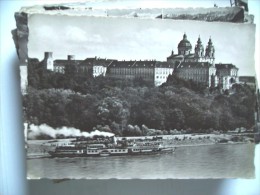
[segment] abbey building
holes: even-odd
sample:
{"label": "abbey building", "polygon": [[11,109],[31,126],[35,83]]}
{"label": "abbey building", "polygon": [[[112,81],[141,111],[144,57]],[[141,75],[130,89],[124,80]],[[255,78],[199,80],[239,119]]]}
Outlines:
{"label": "abbey building", "polygon": [[65,66],[74,66],[77,72],[84,74],[91,74],[95,77],[101,75],[109,77],[125,79],[141,78],[147,81],[153,82],[157,87],[166,81],[169,75],[174,74],[180,78],[187,80],[191,80],[195,82],[200,83],[207,87],[215,87],[219,86],[224,89],[229,89],[234,83],[238,82],[238,68],[232,64],[227,64],[215,63],[215,48],[212,39],[210,38],[205,48],[199,36],[193,52],[192,44],[189,41],[186,34],[184,34],[182,39],[177,46],[178,52],[175,54],[173,50],[166,61],[145,60],[135,61],[137,60],[124,61],[126,60],[120,61],[115,59],[93,58],[88,58],[84,60],[76,60],[74,55],[69,55],[67,60],[54,60],[52,56],[52,52],[46,52],[42,62],[45,68],[56,72],[65,73]]}
{"label": "abbey building", "polygon": [[215,64],[215,49],[211,38],[210,37],[205,50],[200,38],[199,36],[197,42],[194,49],[194,53],[192,53],[192,44],[188,41],[186,33],[184,34],[183,39],[179,42],[178,47],[178,53],[176,54],[172,51],[171,55],[167,59],[167,63],[173,63],[175,68],[174,72],[177,76],[186,80],[192,80],[196,82],[201,83],[209,87],[214,87],[219,86],[225,89],[229,89],[232,85],[234,83],[238,81],[238,69],[235,65],[231,64]]}

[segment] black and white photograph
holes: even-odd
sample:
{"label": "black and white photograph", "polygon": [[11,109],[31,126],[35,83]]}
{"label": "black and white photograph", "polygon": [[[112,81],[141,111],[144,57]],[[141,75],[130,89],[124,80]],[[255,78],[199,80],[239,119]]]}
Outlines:
{"label": "black and white photograph", "polygon": [[27,179],[53,179],[190,179],[213,178],[254,178],[255,173],[254,162],[255,144],[259,142],[259,110],[257,84],[255,65],[255,23],[245,0],[226,1],[224,6],[207,0],[208,8],[177,8],[162,4],[156,7],[128,3],[109,4],[91,3],[50,5],[21,8],[15,15],[17,29],[12,31],[20,61],[20,71],[24,124],[25,146],[27,157]]}

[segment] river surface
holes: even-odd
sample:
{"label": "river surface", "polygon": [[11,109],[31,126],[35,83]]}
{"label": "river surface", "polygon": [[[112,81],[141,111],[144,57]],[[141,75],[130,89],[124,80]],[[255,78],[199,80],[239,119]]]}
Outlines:
{"label": "river surface", "polygon": [[176,149],[174,153],[166,154],[147,155],[139,156],[119,156],[97,157],[60,158],[49,158],[29,159],[27,160],[28,178],[43,178],[60,179],[64,178],[87,179],[108,179],[112,178],[125,179],[137,178],[144,179],[191,178],[236,178],[241,177],[246,178],[250,178],[254,177],[254,144],[232,144],[230,145],[220,144],[214,145],[199,146],[185,147],[180,147]]}

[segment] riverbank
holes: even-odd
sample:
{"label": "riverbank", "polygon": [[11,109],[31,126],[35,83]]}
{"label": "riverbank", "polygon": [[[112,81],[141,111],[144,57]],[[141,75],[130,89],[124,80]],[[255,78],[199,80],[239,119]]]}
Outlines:
{"label": "riverbank", "polygon": [[[213,144],[227,143],[225,144],[243,143],[254,142],[254,139],[246,136],[240,135],[240,136],[233,134],[184,134],[180,134],[178,135],[161,135],[156,137],[158,137],[162,138],[163,142],[167,145],[176,146],[174,147],[187,146],[208,145]],[[137,140],[135,141],[142,140],[148,140],[154,138],[155,136],[142,136],[138,137],[126,137],[126,139],[131,140]],[[120,137],[118,139],[120,140],[124,137]]]}
{"label": "riverbank", "polygon": [[[253,139],[245,136],[241,136],[226,134],[182,134],[178,135],[167,135],[157,136],[158,140],[159,138],[163,143],[163,145],[173,147],[185,147],[206,145],[221,144],[237,144],[248,143],[253,142]],[[47,143],[58,142],[56,143],[69,142],[75,140],[75,138],[70,139],[66,139],[48,140],[27,140],[27,159],[40,158],[49,157],[48,151],[54,150],[56,146],[52,146]],[[156,136],[141,136],[137,137],[118,137],[115,139],[119,140],[126,139],[133,142],[146,141],[151,140],[156,137]]]}

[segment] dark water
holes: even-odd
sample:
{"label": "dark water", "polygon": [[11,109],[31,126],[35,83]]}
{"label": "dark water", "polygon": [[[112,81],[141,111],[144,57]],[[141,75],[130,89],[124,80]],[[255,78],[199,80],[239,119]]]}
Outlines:
{"label": "dark water", "polygon": [[113,178],[126,179],[135,178],[150,179],[183,178],[238,178],[236,177],[250,178],[254,176],[254,144],[237,144],[233,145],[213,145],[190,147],[178,147],[175,152],[170,154],[163,154],[140,156],[99,157],[71,158],[54,158],[32,159],[27,160],[28,174],[28,178],[50,178],[55,179],[70,178],[105,179]]}

